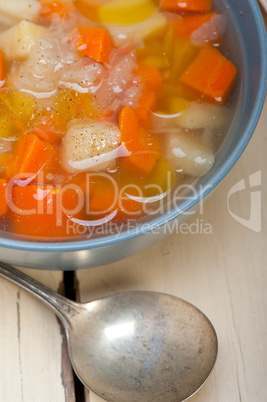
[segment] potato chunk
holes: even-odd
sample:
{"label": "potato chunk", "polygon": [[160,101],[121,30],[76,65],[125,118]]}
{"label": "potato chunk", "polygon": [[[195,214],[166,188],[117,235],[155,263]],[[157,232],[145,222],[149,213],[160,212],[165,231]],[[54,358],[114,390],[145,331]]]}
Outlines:
{"label": "potato chunk", "polygon": [[4,53],[7,60],[25,60],[29,55],[32,48],[36,43],[36,40],[41,37],[45,36],[47,29],[43,27],[36,25],[29,21],[23,20],[18,24],[4,32],[0,34],[0,48]]}
{"label": "potato chunk", "polygon": [[36,0],[0,0],[0,25],[7,28],[12,26],[16,24],[22,20],[35,21],[38,17],[41,6],[40,2]]}
{"label": "potato chunk", "polygon": [[191,129],[199,129],[207,127],[210,128],[219,128],[224,127],[229,120],[229,111],[226,107],[222,106],[218,107],[218,106],[203,102],[192,102],[187,109],[182,112],[179,116],[175,118],[175,122],[177,126],[184,128]]}
{"label": "potato chunk", "polygon": [[196,101],[191,103],[187,100],[179,97],[169,99],[170,109],[170,114],[162,113],[155,113],[152,117],[152,123],[154,131],[161,131],[167,128],[174,127],[192,130],[198,130],[207,128],[210,129],[219,129],[224,127],[230,119],[230,110],[224,106],[219,106],[203,102]]}
{"label": "potato chunk", "polygon": [[155,13],[150,17],[146,20],[136,24],[127,26],[108,26],[109,33],[111,34],[113,42],[118,47],[124,44],[134,42],[138,44],[138,46],[146,39],[152,35],[165,27],[167,22],[166,18],[163,14]]}
{"label": "potato chunk", "polygon": [[166,134],[165,153],[166,157],[176,170],[182,171],[184,174],[196,177],[206,174],[213,166],[215,158],[214,154],[210,145],[206,144],[199,137],[194,137],[189,133],[177,129],[177,132],[173,132]]}
{"label": "potato chunk", "polygon": [[85,123],[75,123],[69,128],[62,142],[62,151],[61,153],[63,166],[67,172],[72,173],[94,169],[103,170],[113,165],[114,159],[118,156],[121,133],[117,126],[111,123],[105,122],[87,122]]}

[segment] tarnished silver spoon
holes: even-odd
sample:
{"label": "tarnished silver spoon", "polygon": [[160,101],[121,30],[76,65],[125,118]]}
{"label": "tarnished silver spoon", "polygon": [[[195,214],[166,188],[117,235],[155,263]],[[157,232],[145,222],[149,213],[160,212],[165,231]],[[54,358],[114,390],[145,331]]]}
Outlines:
{"label": "tarnished silver spoon", "polygon": [[207,379],[214,365],[217,354],[217,337],[213,326],[204,314],[192,305],[178,298],[165,294],[149,292],[130,292],[113,295],[92,302],[81,304],[68,300],[25,274],[6,264],[0,262],[0,275],[27,290],[50,306],[61,320],[66,330],[69,348],[69,353],[73,368],[84,385],[107,401],[118,402],[174,402],[184,401],[195,393]]}

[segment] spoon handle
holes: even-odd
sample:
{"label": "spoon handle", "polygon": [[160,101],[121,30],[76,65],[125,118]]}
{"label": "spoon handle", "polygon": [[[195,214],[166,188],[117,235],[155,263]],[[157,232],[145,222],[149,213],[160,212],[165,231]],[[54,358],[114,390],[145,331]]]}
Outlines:
{"label": "spoon handle", "polygon": [[18,285],[46,303],[50,307],[51,307],[63,323],[70,325],[69,317],[71,317],[75,312],[77,308],[77,304],[66,298],[58,294],[44,285],[8,264],[0,262],[0,277],[2,277],[9,280],[15,284]]}

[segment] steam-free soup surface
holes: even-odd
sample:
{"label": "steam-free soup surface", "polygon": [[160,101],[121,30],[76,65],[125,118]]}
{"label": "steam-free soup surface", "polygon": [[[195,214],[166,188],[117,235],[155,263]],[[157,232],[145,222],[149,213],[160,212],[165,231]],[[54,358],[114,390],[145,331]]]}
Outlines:
{"label": "steam-free soup surface", "polygon": [[29,239],[46,240],[61,240],[88,234],[93,235],[105,228],[102,234],[116,234],[122,225],[133,227],[148,217],[162,213],[168,197],[179,193],[179,187],[204,175],[212,168],[215,160],[215,152],[229,125],[231,117],[229,97],[233,89],[237,71],[230,59],[225,57],[222,51],[228,16],[217,13],[210,0],[163,0],[159,2],[152,0],[87,0],[65,1],[10,0],[0,2],[0,229]]}

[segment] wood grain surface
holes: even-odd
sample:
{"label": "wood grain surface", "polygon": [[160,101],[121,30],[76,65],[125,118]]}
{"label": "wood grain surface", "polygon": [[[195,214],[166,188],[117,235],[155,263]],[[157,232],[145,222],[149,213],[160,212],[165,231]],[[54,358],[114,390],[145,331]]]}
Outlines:
{"label": "wood grain surface", "polygon": [[265,10],[267,13],[267,0],[259,0],[259,2]]}
{"label": "wood grain surface", "polygon": [[[1,278],[0,285],[0,402],[75,402],[72,372],[67,353],[65,336],[61,325],[53,312],[41,302],[28,293],[8,281]],[[44,272],[20,269],[54,290],[58,291],[62,283],[63,276],[61,272]]]}

